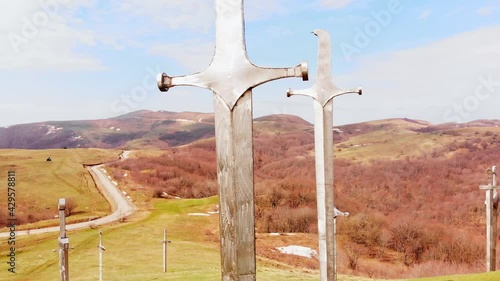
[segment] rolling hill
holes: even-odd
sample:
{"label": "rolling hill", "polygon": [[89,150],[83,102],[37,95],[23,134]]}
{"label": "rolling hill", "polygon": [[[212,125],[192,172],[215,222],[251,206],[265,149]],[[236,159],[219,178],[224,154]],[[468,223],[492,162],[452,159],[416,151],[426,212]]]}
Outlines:
{"label": "rolling hill", "polygon": [[[214,137],[214,115],[207,113],[181,112],[181,113],[162,111],[155,112],[146,110],[141,110],[109,119],[73,121],[51,121],[36,123],[16,125],[5,128],[0,128],[0,148],[34,149],[69,148],[81,147],[86,148],[119,148],[134,149],[163,148],[184,145],[202,139]],[[306,133],[312,137],[313,125],[297,116],[285,115],[273,115],[255,118],[254,127],[257,135],[261,133],[270,134],[276,134],[289,132]],[[383,129],[384,123],[390,123],[394,121],[387,120],[379,122],[365,123],[342,126],[335,130],[340,134],[335,135],[337,141],[347,138]],[[414,125],[421,128],[431,124],[420,125],[419,121],[407,120],[406,126]]]}
{"label": "rolling hill", "polygon": [[0,148],[37,149],[64,148],[62,147],[73,148],[79,147],[88,148],[160,148],[185,144],[200,138],[214,136],[213,114],[195,113],[186,112],[178,113],[163,111],[157,112],[142,110],[112,118],[99,120],[65,121],[52,121],[11,126],[6,128],[0,128]]}
{"label": "rolling hill", "polygon": [[[338,221],[339,241],[339,270],[343,273],[385,278],[411,277],[482,271],[484,251],[484,194],[477,186],[487,183],[486,168],[495,164],[500,153],[500,120],[480,120],[463,124],[432,124],[424,121],[399,118],[345,125],[332,128],[334,133],[336,206],[341,210],[350,212],[351,216]],[[110,166],[109,173],[128,192],[146,202],[154,198],[206,198],[217,194],[215,157],[214,124],[213,114],[186,112],[182,113],[166,112],[139,111],[104,120],[53,122],[19,125],[0,129],[0,147],[36,148],[89,147],[133,149],[135,157]],[[258,233],[303,233],[314,234],[316,230],[316,216],[313,125],[299,117],[287,115],[271,115],[254,119],[254,144],[256,207],[256,225]],[[299,261],[281,257],[269,247],[258,247],[259,256],[294,265]],[[306,262],[306,266],[315,269],[315,263]]]}
{"label": "rolling hill", "polygon": [[[214,117],[212,113],[178,112],[140,110],[108,119],[71,121],[50,121],[35,123],[15,125],[8,127],[0,127],[0,148],[32,149],[73,148],[79,147],[86,148],[148,149],[159,149],[184,145],[200,140],[214,137]],[[336,143],[351,141],[343,144],[340,148],[347,146],[367,146],[369,142],[378,143],[388,139],[383,136],[401,138],[419,136],[419,138],[434,140],[433,135],[445,135],[450,136],[456,132],[463,132],[472,128],[499,128],[500,120],[480,120],[462,124],[455,124],[451,123],[435,125],[424,121],[405,119],[390,119],[339,126],[334,129]],[[297,116],[285,115],[271,115],[254,119],[254,130],[257,138],[261,134],[277,135],[285,133],[299,134],[312,140],[313,134],[313,125]]]}

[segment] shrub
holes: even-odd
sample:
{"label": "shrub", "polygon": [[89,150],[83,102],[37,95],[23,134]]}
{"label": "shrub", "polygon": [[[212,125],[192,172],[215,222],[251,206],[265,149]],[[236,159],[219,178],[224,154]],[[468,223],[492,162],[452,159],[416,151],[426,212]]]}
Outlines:
{"label": "shrub", "polygon": [[155,188],[157,189],[154,189],[152,197],[155,198],[161,198],[163,193],[163,189],[159,188]]}
{"label": "shrub", "polygon": [[429,257],[435,260],[451,263],[460,264],[467,264],[472,265],[476,264],[481,261],[485,255],[485,250],[483,246],[476,243],[468,239],[460,237],[455,237],[450,241],[443,241],[439,242],[437,246],[432,249],[429,254]]}
{"label": "shrub", "polygon": [[78,204],[75,198],[74,197],[70,197],[65,200],[66,202],[65,215],[67,216],[71,216],[74,212],[74,211],[78,206]]}
{"label": "shrub", "polygon": [[347,258],[347,267],[352,270],[356,270],[356,269],[358,265],[358,261],[362,255],[362,249],[358,246],[354,244],[349,243],[343,247],[344,249],[345,254]]}
{"label": "shrub", "polygon": [[434,241],[423,229],[425,228],[410,221],[402,222],[391,229],[392,238],[390,240],[389,244],[391,248],[403,254],[402,259],[403,264],[408,266],[417,263],[421,262],[424,254],[432,245]]}
{"label": "shrub", "polygon": [[364,245],[369,246],[377,246],[381,244],[382,225],[382,221],[376,217],[361,213],[348,218],[344,219],[339,222],[339,234],[343,234],[347,236],[349,240],[355,243]]}

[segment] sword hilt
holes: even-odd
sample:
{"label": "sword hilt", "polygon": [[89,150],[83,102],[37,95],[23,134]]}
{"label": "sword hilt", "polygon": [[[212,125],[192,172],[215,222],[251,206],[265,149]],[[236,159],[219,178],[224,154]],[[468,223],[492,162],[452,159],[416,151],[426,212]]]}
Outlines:
{"label": "sword hilt", "polygon": [[165,73],[159,73],[157,77],[157,84],[160,91],[165,92],[169,90],[172,86],[172,77],[169,76]]}

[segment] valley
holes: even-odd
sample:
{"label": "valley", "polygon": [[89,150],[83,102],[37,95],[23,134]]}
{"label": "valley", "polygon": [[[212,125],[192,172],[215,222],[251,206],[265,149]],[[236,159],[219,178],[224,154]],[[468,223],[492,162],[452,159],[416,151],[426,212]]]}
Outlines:
{"label": "valley", "polygon": [[[335,127],[335,199],[338,210],[350,212],[350,216],[337,219],[339,273],[347,280],[352,276],[383,279],[406,278],[482,272],[484,268],[484,191],[479,191],[479,185],[488,183],[486,169],[494,165],[500,150],[498,121],[484,120],[469,123],[434,125],[424,121],[405,119],[389,119]],[[218,253],[218,217],[182,217],[185,227],[175,223],[163,213],[164,208],[180,213],[217,211],[217,193],[213,117],[209,114],[140,111],[112,119],[89,121],[84,126],[75,121],[62,122],[55,128],[63,128],[38,138],[37,143],[20,140],[13,142],[31,147],[44,143],[44,136],[61,138],[58,145],[69,149],[35,150],[2,149],[3,163],[26,157],[26,162],[17,164],[20,169],[26,169],[37,153],[55,155],[53,165],[62,157],[75,158],[77,153],[98,157],[81,159],[75,162],[109,161],[123,149],[131,149],[131,158],[107,165],[107,173],[135,201],[139,211],[124,221],[103,227],[119,234],[129,228],[134,225],[161,232],[161,227],[167,227],[174,237],[187,242],[198,239],[199,247]],[[295,244],[316,249],[316,216],[313,136],[312,125],[303,119],[287,115],[273,115],[254,119],[254,151],[256,206],[257,250],[259,264],[265,268],[260,274],[270,271],[294,272],[298,270],[313,279],[318,269],[316,259],[281,254],[274,248]],[[43,194],[53,197],[64,192],[45,188],[47,194],[26,188],[21,206],[37,206],[37,210],[57,208],[49,199],[35,199]],[[94,128],[86,132],[78,131],[80,143],[74,143],[71,137],[64,140],[62,136],[69,123],[75,135],[79,127]],[[80,194],[76,189],[73,196],[79,200],[74,212],[83,214],[92,204],[80,198]],[[51,223],[44,216],[24,222],[23,227],[38,227]],[[77,237],[90,237],[94,229],[72,233]],[[198,232],[188,234],[191,221],[200,223]],[[188,208],[189,202],[204,202],[200,210]],[[72,185],[50,184],[68,192]],[[214,264],[214,280],[218,275],[218,259]],[[150,128],[147,133],[137,133],[138,128]],[[31,170],[21,170],[20,174],[32,175]],[[30,256],[30,246],[26,246],[25,256]],[[50,244],[49,235],[40,240]],[[45,164],[45,158],[40,156],[40,165]],[[41,272],[54,266],[46,264]],[[152,226],[152,221],[165,226]],[[0,129],[0,140],[5,138]],[[78,221],[76,215],[68,218]],[[84,148],[88,145],[100,148]],[[37,185],[33,179],[29,185]]]}

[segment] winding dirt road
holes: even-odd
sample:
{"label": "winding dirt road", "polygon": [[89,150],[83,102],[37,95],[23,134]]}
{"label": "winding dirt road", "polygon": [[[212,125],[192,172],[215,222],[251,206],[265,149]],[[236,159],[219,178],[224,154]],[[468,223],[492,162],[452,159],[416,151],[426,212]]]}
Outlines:
{"label": "winding dirt road", "polygon": [[[107,216],[91,221],[84,222],[66,225],[66,231],[93,227],[117,221],[124,217],[131,215],[135,210],[135,206],[131,203],[130,199],[126,198],[122,193],[113,183],[103,171],[101,164],[97,166],[88,166],[87,168],[95,180],[97,186],[106,199],[110,204],[112,208],[112,213]],[[56,232],[60,231],[59,225],[54,227],[17,231],[15,232],[17,236],[31,234],[29,235],[43,233]],[[0,237],[8,237],[11,232],[0,232]],[[125,151],[122,155],[123,160],[127,158],[129,151]]]}

